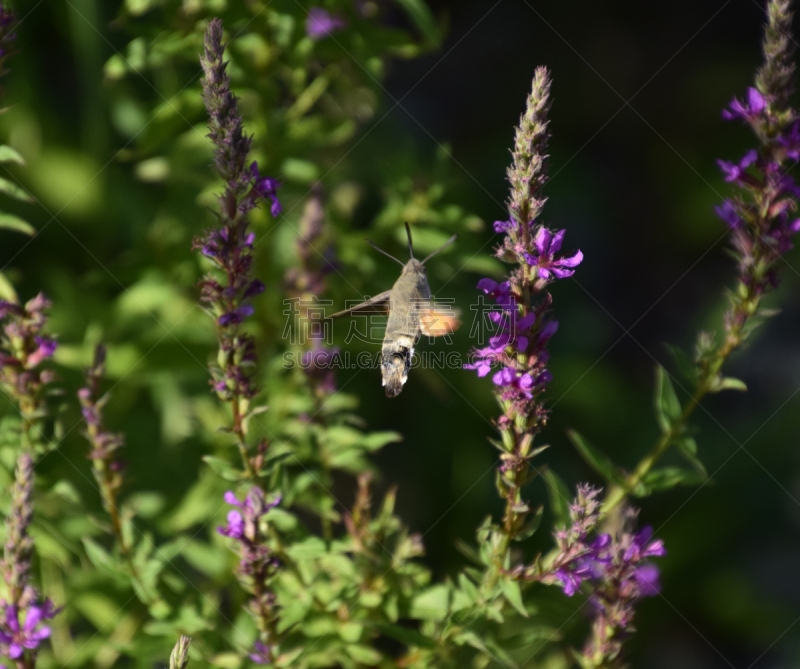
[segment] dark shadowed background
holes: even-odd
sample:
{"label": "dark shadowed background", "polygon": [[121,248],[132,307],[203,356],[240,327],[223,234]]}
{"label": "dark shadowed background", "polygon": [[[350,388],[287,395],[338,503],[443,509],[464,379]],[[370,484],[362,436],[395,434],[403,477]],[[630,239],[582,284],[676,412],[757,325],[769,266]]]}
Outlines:
{"label": "dark shadowed background", "polygon": [[[537,64],[552,70],[551,163],[544,220],[567,231],[565,250],[581,249],[586,257],[573,279],[558,281],[552,292],[560,329],[552,341],[551,421],[542,438],[552,447],[540,457],[572,485],[584,479],[600,483],[567,441],[565,429],[574,427],[624,466],[632,466],[658,436],[651,403],[655,362],[674,368],[664,342],[691,348],[698,330],[717,328],[736,267],[726,253],[725,229],[712,210],[730,191],[715,166],[715,158],[736,159],[754,142],[742,126],[721,120],[720,109],[753,82],[764,10],[756,0],[578,3],[524,0],[430,0],[436,15],[448,28],[440,51],[391,65],[380,109],[353,154],[367,194],[355,223],[370,226],[370,197],[391,180],[416,177],[416,165],[438,165],[450,200],[489,223],[506,217],[508,149]],[[166,191],[134,176],[123,152],[125,122],[138,112],[117,104],[103,81],[103,64],[129,37],[110,25],[118,4],[79,0],[67,5],[49,0],[43,9],[30,2],[4,95],[14,106],[2,121],[2,132],[31,157],[22,178],[45,205],[25,214],[42,232],[32,242],[4,233],[1,255],[26,298],[41,287],[56,300],[52,329],[60,333],[62,377],[76,384],[80,344],[103,336],[114,343],[120,370],[133,365],[140,350],[155,349],[118,392],[113,419],[128,433],[130,470],[138,487],[160,489],[192,476],[200,460],[180,398],[205,386],[204,370],[122,297],[131,286],[147,305],[147,271],[186,286],[193,275],[188,242],[201,226],[192,175],[182,180],[169,217],[152,218]],[[800,260],[794,251],[785,258],[780,289],[770,298],[783,309],[731,363],[731,372],[748,383],[748,393],[712,395],[696,414],[700,454],[713,478],[699,490],[684,488],[641,501],[641,518],[666,540],[662,595],[643,602],[630,660],[637,667],[792,667],[800,660],[800,404]],[[342,371],[340,384],[361,398],[361,412],[372,429],[395,429],[405,436],[378,456],[385,486],[398,484],[400,513],[414,530],[424,533],[428,562],[440,576],[453,572],[463,562],[454,540],[470,541],[485,514],[500,511],[492,483],[497,454],[487,441],[495,411],[488,380],[454,369],[414,372],[399,399],[385,399],[376,370]],[[469,323],[478,275],[446,255],[430,264],[433,293],[455,297]],[[390,260],[376,256],[374,276],[349,275],[345,249],[341,272],[361,289],[376,292],[389,287],[397,268]],[[204,362],[211,349],[206,320],[197,315],[177,330],[193,356]],[[488,254],[494,242],[490,225],[458,243],[471,253]],[[345,279],[335,274],[330,281],[335,301],[354,297]],[[465,355],[470,345],[467,326],[456,336],[454,346]],[[537,480],[529,496],[544,504],[545,486]],[[175,313],[155,299],[160,316],[168,323]],[[278,225],[277,238],[290,241],[293,230]],[[67,465],[50,456],[52,476]],[[76,7],[103,31],[95,32],[76,12]],[[78,439],[64,448],[81,459]],[[349,499],[351,482],[341,481],[341,495]],[[127,80],[148,96],[147,83]],[[91,177],[111,159],[101,178]],[[189,288],[175,302],[192,297]]]}

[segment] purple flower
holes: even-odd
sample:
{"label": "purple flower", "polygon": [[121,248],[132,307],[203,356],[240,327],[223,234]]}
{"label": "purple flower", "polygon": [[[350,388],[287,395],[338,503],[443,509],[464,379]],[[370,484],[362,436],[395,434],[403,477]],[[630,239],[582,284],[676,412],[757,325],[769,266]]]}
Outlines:
{"label": "purple flower", "polygon": [[507,367],[494,375],[492,380],[495,385],[508,388],[513,388],[521,392],[527,397],[532,397],[531,389],[536,385],[536,382],[530,373],[522,373],[512,367]]}
{"label": "purple flower", "polygon": [[[473,370],[477,370],[478,377],[483,377],[489,374],[492,368],[491,360],[484,358],[478,360],[474,363],[469,363],[464,365],[464,369]],[[480,355],[480,351],[476,354]]]}
{"label": "purple flower", "polygon": [[260,197],[271,200],[271,205],[270,209],[272,217],[277,217],[282,211],[282,206],[279,201],[277,195],[277,191],[281,184],[277,179],[261,175],[256,161],[253,161],[250,166],[250,172],[254,182],[253,187],[256,192]]}
{"label": "purple flower", "polygon": [[218,527],[217,530],[219,534],[240,540],[244,535],[244,520],[241,514],[237,511],[230,511],[227,516],[227,525],[224,527]]}
{"label": "purple flower", "polygon": [[36,350],[28,358],[27,366],[32,367],[38,366],[45,359],[52,357],[57,347],[57,341],[53,339],[39,336],[35,336],[33,341],[38,345]]}
{"label": "purple flower", "polygon": [[37,648],[42,641],[50,636],[50,628],[46,626],[39,626],[43,620],[51,619],[61,610],[54,608],[50,600],[46,600],[41,606],[30,606],[25,613],[24,622],[20,626],[18,607],[10,604],[5,606],[5,616],[0,628],[0,646],[5,654],[12,659],[20,658],[26,649],[32,650]]}
{"label": "purple flower", "polygon": [[260,294],[264,292],[266,288],[263,282],[257,279],[253,280],[245,291],[243,295],[244,298],[252,297]]}
{"label": "purple flower", "polygon": [[309,10],[306,22],[306,35],[315,41],[324,38],[345,27],[346,23],[342,18],[320,7],[313,7]]}
{"label": "purple flower", "polygon": [[497,233],[507,233],[511,231],[514,226],[513,221],[509,220],[507,221],[495,221],[493,224],[494,231]]}
{"label": "purple flower", "polygon": [[245,319],[253,314],[255,310],[252,305],[243,305],[230,312],[226,313],[220,316],[217,320],[218,325],[223,326],[238,324],[242,323]]}
{"label": "purple flower", "polygon": [[744,225],[736,207],[732,201],[726,199],[721,206],[718,205],[714,207],[715,213],[732,229],[737,229]]}
{"label": "purple flower", "polygon": [[537,267],[539,277],[546,279],[550,278],[551,273],[555,278],[565,278],[573,275],[575,270],[563,268],[573,268],[580,264],[583,259],[583,254],[579,249],[572,257],[555,258],[555,254],[560,251],[563,241],[565,229],[554,234],[545,227],[541,227],[534,240],[535,254],[526,253],[525,258],[528,264]]}
{"label": "purple flower", "polygon": [[738,164],[727,161],[717,160],[718,165],[725,175],[725,182],[737,182],[741,184],[748,182],[753,182],[752,178],[748,179],[746,173],[747,168],[757,160],[759,154],[753,149],[748,151]]}
{"label": "purple flower", "polygon": [[249,655],[250,659],[257,664],[272,664],[272,647],[263,643],[260,641],[256,641],[254,645],[255,651]]}
{"label": "purple flower", "polygon": [[228,491],[224,494],[223,498],[226,503],[237,507],[240,511],[232,510],[227,514],[227,526],[216,528],[219,534],[240,540],[248,540],[252,541],[257,529],[258,519],[280,503],[282,497],[278,496],[271,502],[265,502],[261,488],[253,487],[243,502],[240,502],[232,491]]}
{"label": "purple flower", "polygon": [[727,120],[741,118],[749,122],[753,122],[766,108],[767,104],[765,99],[757,89],[750,87],[747,93],[747,100],[744,104],[734,97],[730,104],[728,109],[722,111],[722,117]]}
{"label": "purple flower", "polygon": [[658,567],[650,563],[646,563],[636,568],[633,577],[642,596],[654,596],[660,592],[660,584],[659,579],[660,573]]}

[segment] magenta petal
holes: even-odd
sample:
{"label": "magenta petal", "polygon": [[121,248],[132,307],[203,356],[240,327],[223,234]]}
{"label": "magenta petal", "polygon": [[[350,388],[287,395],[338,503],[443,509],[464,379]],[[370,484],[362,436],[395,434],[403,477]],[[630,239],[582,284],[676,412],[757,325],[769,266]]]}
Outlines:
{"label": "magenta petal", "polygon": [[545,227],[541,227],[537,233],[534,242],[539,256],[543,256],[547,254],[549,250],[552,237],[552,233]]}
{"label": "magenta petal", "polygon": [[24,650],[21,644],[17,643],[12,643],[9,647],[8,654],[9,658],[13,659],[17,659],[23,654]]}
{"label": "magenta petal", "polygon": [[16,606],[10,604],[6,611],[6,625],[12,632],[16,633],[20,631],[18,619],[18,611]]}
{"label": "magenta petal", "polygon": [[560,250],[565,234],[565,228],[555,233],[555,234],[550,245],[549,252],[552,255],[556,253]]}
{"label": "magenta petal", "polygon": [[751,113],[760,113],[765,108],[766,104],[765,100],[761,94],[757,89],[750,87],[748,90],[748,104]]}
{"label": "magenta petal", "polygon": [[518,321],[517,326],[518,330],[525,330],[531,327],[536,320],[536,316],[534,313],[530,313]]}
{"label": "magenta petal", "polygon": [[42,611],[40,607],[32,606],[27,612],[23,628],[23,633],[30,634],[42,618]]}
{"label": "magenta petal", "polygon": [[555,277],[560,279],[569,277],[574,274],[574,270],[569,270],[561,269],[556,267],[552,267],[552,272]]}
{"label": "magenta petal", "polygon": [[566,267],[575,267],[581,263],[584,257],[581,251],[579,250],[571,257],[563,258],[557,261],[559,266]]}
{"label": "magenta petal", "polygon": [[534,381],[532,377],[529,373],[525,373],[520,377],[519,382],[519,388],[523,390],[528,390],[534,386]]}
{"label": "magenta petal", "polygon": [[493,291],[498,287],[498,283],[489,278],[485,278],[478,281],[477,288],[483,291],[487,294]]}
{"label": "magenta petal", "polygon": [[516,348],[521,352],[525,352],[528,347],[529,341],[528,337],[518,335],[516,339]]}
{"label": "magenta petal", "polygon": [[659,569],[655,565],[649,564],[644,564],[635,569],[634,577],[643,596],[651,596],[656,595],[660,591],[659,574]]}
{"label": "magenta petal", "polygon": [[756,150],[752,149],[747,152],[740,162],[739,167],[744,170],[757,160],[758,154]]}
{"label": "magenta petal", "polygon": [[540,340],[544,341],[552,337],[558,329],[558,321],[553,320],[548,322],[542,330],[540,334]]}
{"label": "magenta petal", "polygon": [[242,505],[231,490],[224,493],[223,498],[226,503],[237,506],[241,508]]}
{"label": "magenta petal", "polygon": [[550,277],[550,271],[546,268],[541,267],[538,269],[538,273],[539,277],[546,279]]}

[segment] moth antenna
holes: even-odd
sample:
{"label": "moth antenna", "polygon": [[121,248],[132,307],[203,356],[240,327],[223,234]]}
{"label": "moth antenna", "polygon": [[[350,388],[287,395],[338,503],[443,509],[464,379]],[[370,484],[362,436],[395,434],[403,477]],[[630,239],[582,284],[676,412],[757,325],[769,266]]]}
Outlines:
{"label": "moth antenna", "polygon": [[439,248],[428,255],[425,259],[421,261],[422,266],[430,259],[446,248],[450,246],[454,242],[455,242],[457,238],[457,234],[455,234]]}
{"label": "moth antenna", "polygon": [[411,259],[414,259],[412,244],[412,237],[409,224],[405,221],[405,227],[407,232],[408,240],[408,248]]}
{"label": "moth antenna", "polygon": [[364,240],[376,250],[392,259],[397,262],[402,266],[405,266],[405,263],[404,263],[393,256],[379,247],[371,241],[367,239]]}

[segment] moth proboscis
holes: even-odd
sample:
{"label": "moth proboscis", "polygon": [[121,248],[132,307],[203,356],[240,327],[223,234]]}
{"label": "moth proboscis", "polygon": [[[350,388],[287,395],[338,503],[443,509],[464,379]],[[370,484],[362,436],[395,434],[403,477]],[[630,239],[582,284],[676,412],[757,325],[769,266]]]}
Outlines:
{"label": "moth proboscis", "polygon": [[385,291],[353,307],[334,314],[332,318],[359,313],[389,313],[382,347],[381,362],[382,384],[388,397],[395,397],[400,393],[407,380],[409,370],[414,354],[414,348],[422,334],[434,337],[450,334],[460,325],[456,311],[440,311],[435,308],[425,269],[425,263],[456,240],[457,235],[453,235],[448,241],[421,261],[414,258],[410,226],[406,223],[410,260],[405,264],[370,241],[366,240],[374,248],[403,266],[403,270],[391,290]]}

